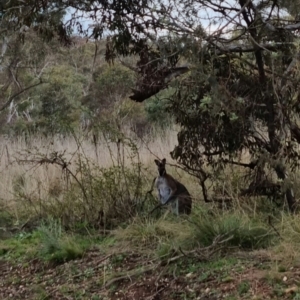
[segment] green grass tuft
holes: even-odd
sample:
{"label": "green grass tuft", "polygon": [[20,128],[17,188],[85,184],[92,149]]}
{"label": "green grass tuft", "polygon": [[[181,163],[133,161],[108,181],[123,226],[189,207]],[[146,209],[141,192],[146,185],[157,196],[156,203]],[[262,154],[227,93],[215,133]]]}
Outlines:
{"label": "green grass tuft", "polygon": [[273,231],[264,224],[255,220],[250,219],[248,216],[241,214],[231,212],[212,216],[208,214],[197,215],[193,217],[194,233],[194,237],[193,241],[203,246],[210,246],[218,236],[223,236],[225,241],[228,237],[228,240],[225,244],[229,246],[234,246],[243,249],[255,249],[266,248],[271,245],[274,240],[275,234]]}
{"label": "green grass tuft", "polygon": [[62,263],[82,257],[89,246],[89,243],[85,240],[81,238],[64,233],[61,226],[59,222],[53,222],[48,223],[48,225],[41,225],[38,230],[41,235],[41,247],[39,251],[39,256],[44,260],[49,261],[55,263]]}
{"label": "green grass tuft", "polygon": [[143,247],[144,246],[154,249],[165,242],[177,242],[185,240],[191,236],[190,225],[185,222],[177,220],[169,219],[162,217],[158,220],[150,219],[136,218],[134,222],[125,228],[120,228],[114,231],[114,235],[117,240],[129,242],[133,246]]}

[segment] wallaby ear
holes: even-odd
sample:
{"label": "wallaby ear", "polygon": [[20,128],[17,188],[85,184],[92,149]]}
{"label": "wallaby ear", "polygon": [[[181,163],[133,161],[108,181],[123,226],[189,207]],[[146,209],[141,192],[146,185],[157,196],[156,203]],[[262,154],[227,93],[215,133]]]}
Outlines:
{"label": "wallaby ear", "polygon": [[166,164],[166,159],[164,157],[162,160],[163,165],[164,164]]}
{"label": "wallaby ear", "polygon": [[159,160],[155,159],[154,161],[157,166],[159,166],[160,163]]}

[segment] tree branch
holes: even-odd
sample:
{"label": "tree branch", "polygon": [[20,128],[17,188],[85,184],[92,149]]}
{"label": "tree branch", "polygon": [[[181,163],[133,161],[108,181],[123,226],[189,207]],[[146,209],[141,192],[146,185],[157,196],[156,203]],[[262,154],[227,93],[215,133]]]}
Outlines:
{"label": "tree branch", "polygon": [[27,87],[15,94],[11,96],[7,102],[0,108],[0,111],[2,111],[9,106],[12,101],[21,94],[28,90],[44,83],[44,81],[43,83],[41,79],[39,82],[34,84]]}
{"label": "tree branch", "polygon": [[299,144],[300,142],[300,128],[295,124],[291,124],[290,128],[291,132],[292,139],[296,140]]}
{"label": "tree branch", "polygon": [[225,163],[229,163],[235,165],[241,166],[247,168],[249,168],[253,170],[257,165],[258,164],[258,160],[250,162],[249,164],[245,163],[238,162],[234,161],[231,161],[227,159],[223,159],[224,164]]}
{"label": "tree branch", "polygon": [[[226,45],[220,45],[220,43],[213,43],[213,45],[217,47],[219,49],[220,53],[217,54],[220,54],[225,52],[236,53],[244,53],[253,52],[257,51],[257,49],[273,51],[274,52],[278,51],[280,47],[281,47],[287,44],[287,43],[282,43],[266,44],[262,44],[256,43],[256,45],[255,46],[251,45],[244,45],[240,44],[234,45],[230,45],[224,46]],[[288,43],[290,44],[292,44],[293,43]]]}

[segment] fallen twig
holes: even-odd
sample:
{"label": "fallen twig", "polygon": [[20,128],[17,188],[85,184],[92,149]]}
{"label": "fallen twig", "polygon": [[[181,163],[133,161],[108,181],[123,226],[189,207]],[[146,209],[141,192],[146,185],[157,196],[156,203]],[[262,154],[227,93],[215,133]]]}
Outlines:
{"label": "fallen twig", "polygon": [[163,287],[157,291],[152,295],[151,295],[144,299],[147,300],[152,300],[153,299],[163,291],[167,286],[165,286]]}
{"label": "fallen twig", "polygon": [[116,277],[113,278],[105,283],[104,286],[106,288],[112,284],[119,281],[126,279],[131,279],[131,278],[148,272],[153,270],[153,269],[157,268],[158,265],[153,265],[153,266],[140,270],[134,270],[130,271],[123,275]]}

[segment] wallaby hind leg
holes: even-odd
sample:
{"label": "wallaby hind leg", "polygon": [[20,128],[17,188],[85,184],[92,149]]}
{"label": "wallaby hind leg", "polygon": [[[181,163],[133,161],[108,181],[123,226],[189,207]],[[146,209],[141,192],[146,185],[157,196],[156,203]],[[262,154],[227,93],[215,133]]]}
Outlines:
{"label": "wallaby hind leg", "polygon": [[172,211],[172,212],[178,216],[179,214],[179,202],[178,198],[174,200],[171,205]]}
{"label": "wallaby hind leg", "polygon": [[175,212],[178,217],[179,215],[179,199],[177,198],[175,202],[176,204],[176,211]]}
{"label": "wallaby hind leg", "polygon": [[179,213],[182,214],[187,214],[187,215],[191,214],[192,206],[192,200],[190,196],[188,197],[186,197],[182,198],[179,204]]}

